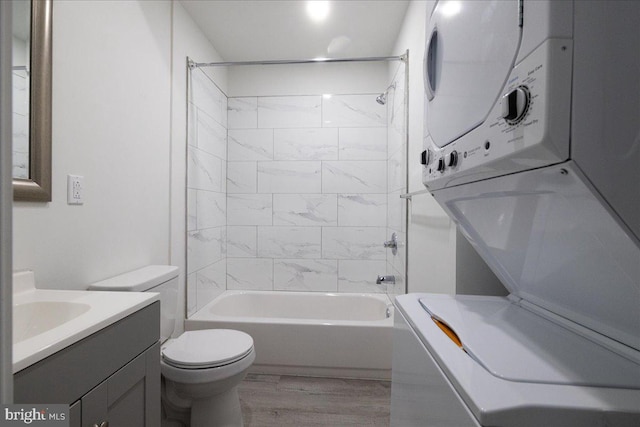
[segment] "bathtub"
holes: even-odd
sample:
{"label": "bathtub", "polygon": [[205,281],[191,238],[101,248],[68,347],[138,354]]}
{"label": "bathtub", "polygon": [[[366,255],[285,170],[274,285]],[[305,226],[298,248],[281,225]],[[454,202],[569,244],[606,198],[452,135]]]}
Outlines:
{"label": "bathtub", "polygon": [[377,379],[389,379],[391,374],[393,315],[394,307],[386,294],[247,291],[226,291],[185,321],[185,330],[226,328],[244,331],[253,337],[256,351],[256,359],[251,371],[255,373],[301,375]]}

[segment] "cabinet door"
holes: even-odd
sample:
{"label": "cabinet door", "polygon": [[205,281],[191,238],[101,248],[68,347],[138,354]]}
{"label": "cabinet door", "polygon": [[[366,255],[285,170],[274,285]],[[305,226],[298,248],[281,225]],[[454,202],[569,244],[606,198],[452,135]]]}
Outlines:
{"label": "cabinet door", "polygon": [[160,425],[160,374],[159,359],[160,355],[159,344],[156,344],[133,360],[84,396],[81,400],[82,404],[82,427],[88,427],[156,427]]}
{"label": "cabinet door", "polygon": [[69,427],[82,427],[81,408],[81,401],[79,400],[70,405],[69,412],[69,416],[70,422]]}

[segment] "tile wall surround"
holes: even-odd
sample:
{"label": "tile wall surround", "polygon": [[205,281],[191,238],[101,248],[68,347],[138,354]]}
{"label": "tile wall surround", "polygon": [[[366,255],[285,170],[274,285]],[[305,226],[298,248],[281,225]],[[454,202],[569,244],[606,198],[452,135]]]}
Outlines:
{"label": "tile wall surround", "polygon": [[375,284],[375,275],[386,273],[386,252],[382,245],[385,239],[387,222],[387,109],[374,101],[378,94],[251,97],[228,98],[228,166],[227,187],[228,289],[345,292],[385,292],[384,288]]}
{"label": "tile wall surround", "polygon": [[[365,94],[246,97],[227,98],[201,71],[193,72],[189,119],[187,237],[188,245],[188,315],[192,314],[226,289],[249,290],[404,293],[404,255],[393,256],[382,244],[394,230],[404,239],[406,233],[404,221],[404,200],[398,196],[405,191],[404,90],[389,91],[387,106],[381,106],[375,100],[379,93]],[[375,285],[376,274],[394,274],[400,278],[396,287]],[[394,77],[401,82],[395,86],[404,89],[404,75],[399,73]]]}
{"label": "tile wall surround", "polygon": [[227,157],[227,97],[202,70],[197,69],[190,72],[188,124],[187,171],[187,314],[191,315],[226,289],[227,275],[226,255],[227,225],[226,171]]}

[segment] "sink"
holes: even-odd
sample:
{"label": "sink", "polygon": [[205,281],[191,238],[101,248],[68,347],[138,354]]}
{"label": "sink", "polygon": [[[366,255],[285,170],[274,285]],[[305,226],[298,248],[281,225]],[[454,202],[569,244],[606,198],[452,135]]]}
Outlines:
{"label": "sink", "polygon": [[35,288],[35,277],[33,271],[20,271],[13,274],[13,373],[32,365],[122,319],[142,308],[159,300],[158,293],[123,292],[108,292],[77,290],[61,290],[41,289]]}
{"label": "sink", "polygon": [[37,301],[35,302],[29,302],[13,306],[13,342],[17,343],[55,328],[74,319],[87,312],[91,308],[90,304],[61,301]]}

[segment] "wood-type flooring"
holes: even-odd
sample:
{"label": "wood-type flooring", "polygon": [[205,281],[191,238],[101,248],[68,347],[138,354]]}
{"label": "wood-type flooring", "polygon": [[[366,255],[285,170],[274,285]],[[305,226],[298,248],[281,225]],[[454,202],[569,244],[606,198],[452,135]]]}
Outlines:
{"label": "wood-type flooring", "polygon": [[387,381],[302,377],[296,376],[249,374],[241,384],[238,389],[245,427],[340,427],[347,426],[370,427],[388,427],[390,420],[390,405],[391,383]]}

